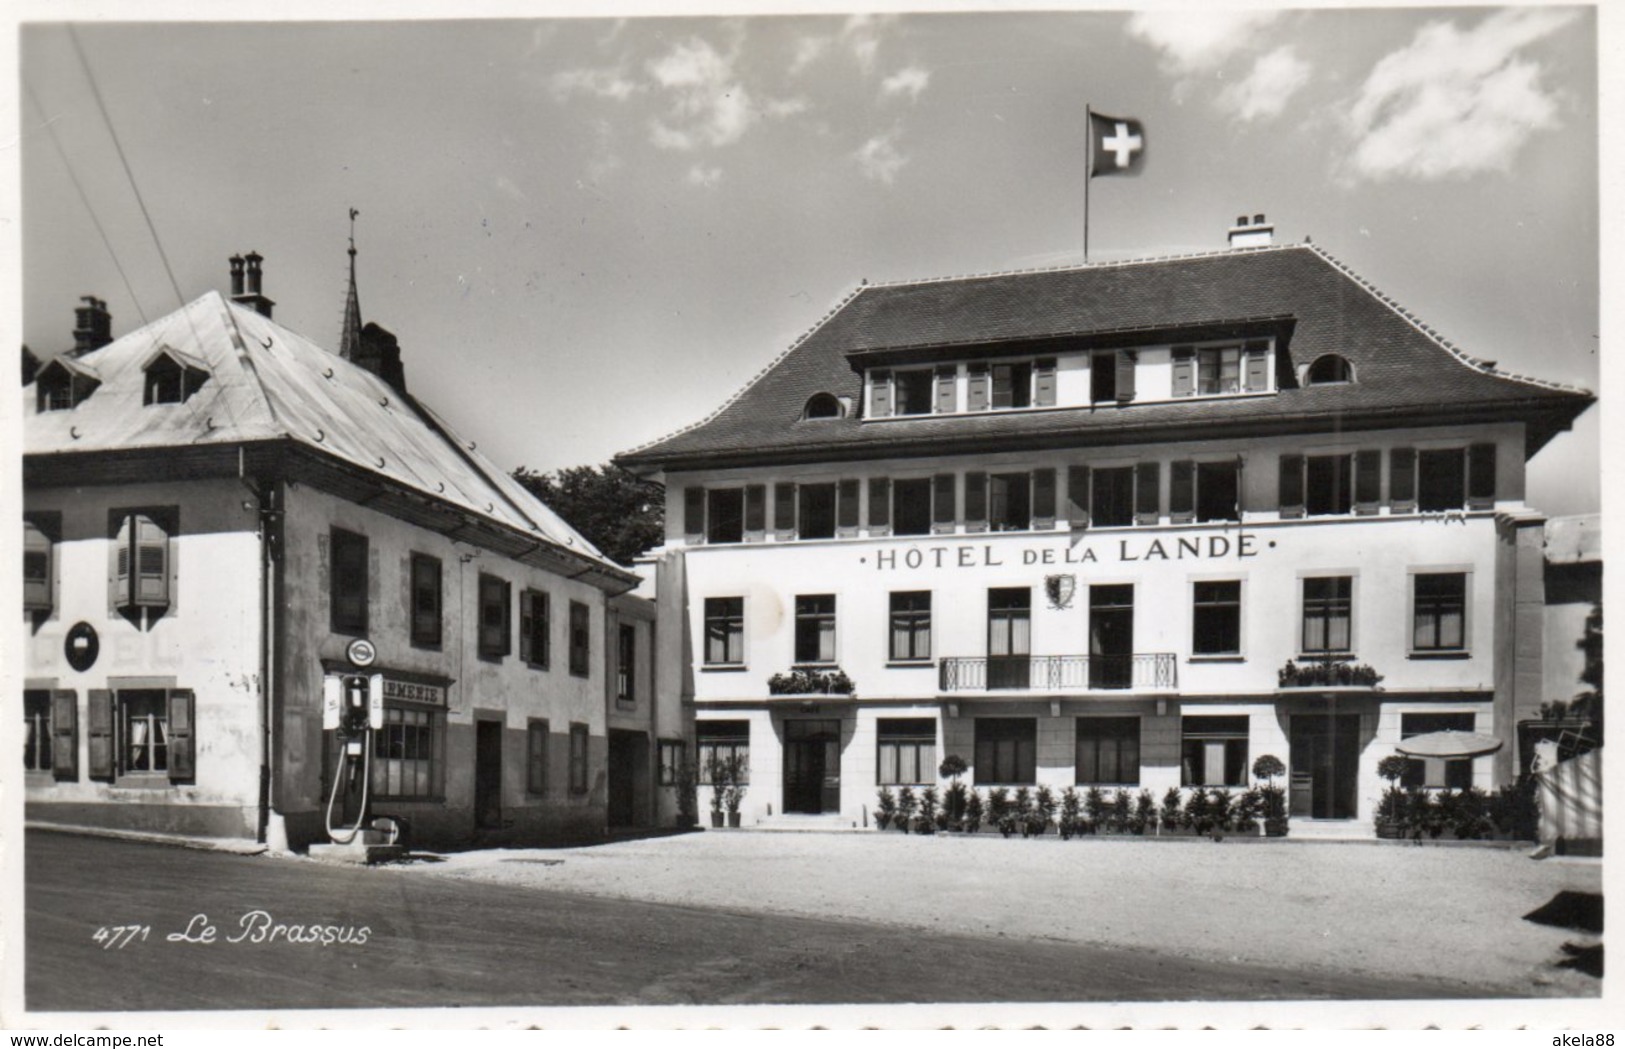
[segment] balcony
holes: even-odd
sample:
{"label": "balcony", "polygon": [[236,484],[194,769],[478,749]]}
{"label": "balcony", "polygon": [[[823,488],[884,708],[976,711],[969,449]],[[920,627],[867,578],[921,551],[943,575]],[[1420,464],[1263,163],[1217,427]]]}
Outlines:
{"label": "balcony", "polygon": [[1177,659],[1175,653],[1135,653],[1116,655],[945,657],[939,662],[939,690],[943,692],[1026,691],[1054,692],[1069,691],[1113,691],[1172,692],[1177,690]]}

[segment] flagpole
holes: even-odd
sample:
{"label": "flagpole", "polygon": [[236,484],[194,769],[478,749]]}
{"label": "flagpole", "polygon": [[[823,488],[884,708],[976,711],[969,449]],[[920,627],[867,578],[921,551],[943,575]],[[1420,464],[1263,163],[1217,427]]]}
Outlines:
{"label": "flagpole", "polygon": [[1092,180],[1092,144],[1093,136],[1091,104],[1086,103],[1086,119],[1085,123],[1086,139],[1085,202],[1083,233],[1083,260],[1086,265],[1088,261],[1090,202],[1090,184]]}

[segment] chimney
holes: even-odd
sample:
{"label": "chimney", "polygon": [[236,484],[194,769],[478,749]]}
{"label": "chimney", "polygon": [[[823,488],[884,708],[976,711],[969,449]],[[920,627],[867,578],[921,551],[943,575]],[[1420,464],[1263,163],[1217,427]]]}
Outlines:
{"label": "chimney", "polygon": [[261,264],[264,258],[252,250],[245,256],[232,256],[229,261],[231,268],[231,298],[233,302],[248,306],[267,318],[271,318],[275,303],[262,294],[262,275]]}
{"label": "chimney", "polygon": [[377,375],[401,394],[407,393],[400,350],[396,336],[375,323],[367,323],[360,333],[360,346],[353,359],[355,364]]}
{"label": "chimney", "polygon": [[81,297],[81,304],[75,308],[76,322],[74,333],[75,344],[71,354],[76,357],[104,347],[113,340],[110,333],[111,319],[106,302],[89,295]]}
{"label": "chimney", "polygon": [[1273,243],[1274,225],[1266,222],[1266,216],[1261,213],[1253,216],[1250,223],[1246,215],[1237,216],[1235,225],[1228,230],[1228,241],[1231,248],[1267,246]]}

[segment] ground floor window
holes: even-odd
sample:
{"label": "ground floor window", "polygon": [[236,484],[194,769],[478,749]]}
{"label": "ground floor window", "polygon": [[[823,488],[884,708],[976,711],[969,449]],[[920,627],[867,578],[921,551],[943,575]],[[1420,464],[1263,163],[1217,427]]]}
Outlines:
{"label": "ground floor window", "polygon": [[526,766],[527,792],[538,795],[547,793],[548,773],[548,756],[550,737],[550,723],[544,719],[530,719],[527,724],[527,762]]}
{"label": "ground floor window", "polygon": [[195,696],[190,689],[132,688],[111,690],[92,689],[87,706],[90,778],[109,781],[121,776],[165,776],[172,781],[189,781],[195,777]]}
{"label": "ground floor window", "polygon": [[975,758],[974,775],[976,784],[1033,784],[1036,780],[1036,718],[977,718],[975,722]]}
{"label": "ground floor window", "polygon": [[24,694],[24,769],[32,771],[47,771],[52,770],[51,694],[49,690],[26,690]]}
{"label": "ground floor window", "polygon": [[1182,717],[1182,783],[1187,786],[1247,786],[1249,719],[1246,715],[1232,716],[1195,715]]}
{"label": "ground floor window", "polygon": [[712,783],[711,771],[714,760],[725,762],[732,758],[738,758],[741,772],[748,782],[749,758],[749,722],[744,720],[728,720],[724,721],[701,721],[696,723],[696,729],[699,782],[708,785]]}
{"label": "ground floor window", "polygon": [[1140,782],[1140,718],[1132,717],[1079,717],[1076,723],[1076,783],[1082,785],[1134,785]]}
{"label": "ground floor window", "polygon": [[660,740],[658,744],[659,749],[658,786],[673,786],[678,785],[684,758],[685,744],[679,740]]}
{"label": "ground floor window", "polygon": [[[1400,783],[1406,787],[1426,787],[1464,789],[1473,784],[1473,758],[1412,758]],[[1470,732],[1474,730],[1476,718],[1472,712],[1446,712],[1442,713],[1405,713],[1401,715],[1401,738],[1405,739],[1432,732],[1451,730]]]}
{"label": "ground floor window", "polygon": [[437,711],[414,707],[387,705],[384,711],[384,726],[374,732],[371,778],[371,789],[375,797],[428,799],[437,796],[437,784],[439,737],[443,732],[443,720]]}
{"label": "ground floor window", "polygon": [[169,766],[169,725],[166,690],[129,690],[119,692],[120,771],[124,773],[165,772]]}
{"label": "ground floor window", "polygon": [[570,727],[569,774],[569,785],[572,793],[583,794],[588,792],[590,775],[589,762],[589,747],[590,735],[588,725],[573,722]]}
{"label": "ground floor window", "polygon": [[913,785],[934,783],[936,779],[936,724],[933,718],[892,718],[877,720],[877,782],[881,785]]}

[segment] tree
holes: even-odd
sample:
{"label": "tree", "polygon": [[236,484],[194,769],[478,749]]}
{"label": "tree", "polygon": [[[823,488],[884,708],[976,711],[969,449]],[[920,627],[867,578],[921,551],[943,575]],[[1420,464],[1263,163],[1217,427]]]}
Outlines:
{"label": "tree", "polygon": [[536,473],[523,466],[512,475],[516,481],[549,506],[609,558],[623,565],[631,565],[638,555],[662,542],[664,534],[664,491],[662,485],[642,479],[611,463],[600,467],[584,466],[566,468],[550,473]]}
{"label": "tree", "polygon": [[1585,622],[1582,638],[1577,644],[1584,654],[1584,666],[1579,679],[1591,688],[1576,695],[1570,709],[1589,717],[1598,745],[1602,743],[1604,715],[1603,686],[1603,615],[1601,603],[1594,605]]}

